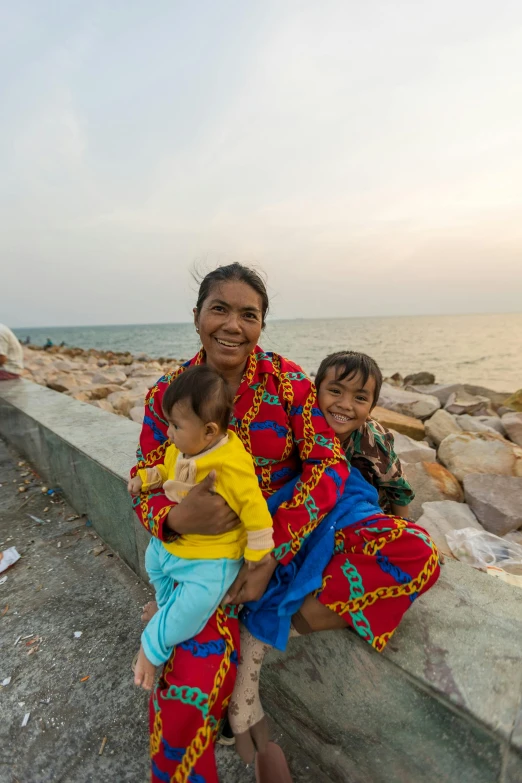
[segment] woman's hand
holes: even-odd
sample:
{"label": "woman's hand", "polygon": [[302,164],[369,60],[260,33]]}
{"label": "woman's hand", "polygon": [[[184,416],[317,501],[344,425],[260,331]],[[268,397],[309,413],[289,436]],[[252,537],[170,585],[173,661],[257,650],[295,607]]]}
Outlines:
{"label": "woman's hand", "polygon": [[240,524],[240,520],[222,497],[214,492],[215,471],[211,471],[208,476],[195,486],[183,500],[169,511],[166,522],[168,529],[180,535],[191,533],[202,535],[220,535],[233,529]]}
{"label": "woman's hand", "polygon": [[277,567],[277,562],[274,557],[270,556],[266,561],[261,561],[253,571],[249,569],[248,563],[244,563],[239,573],[222,602],[224,604],[236,604],[259,600],[264,593],[272,575]]}

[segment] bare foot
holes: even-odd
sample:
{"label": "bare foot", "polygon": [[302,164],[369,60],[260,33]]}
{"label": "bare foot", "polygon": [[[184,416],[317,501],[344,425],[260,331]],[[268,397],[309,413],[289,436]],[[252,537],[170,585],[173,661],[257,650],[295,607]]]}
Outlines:
{"label": "bare foot", "polygon": [[154,615],[158,610],[158,606],[156,601],[151,601],[143,606],[143,612],[141,616],[141,620],[145,623],[147,623],[151,620]]}
{"label": "bare foot", "polygon": [[156,667],[147,658],[141,645],[134,672],[134,684],[137,686],[149,691],[152,689],[154,681]]}

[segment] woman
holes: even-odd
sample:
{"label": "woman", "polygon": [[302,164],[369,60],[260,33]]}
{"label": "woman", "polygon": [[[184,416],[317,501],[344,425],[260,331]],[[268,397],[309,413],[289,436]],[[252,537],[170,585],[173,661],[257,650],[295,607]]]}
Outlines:
{"label": "woman", "polygon": [[[291,498],[274,514],[274,558],[253,572],[244,567],[230,591],[235,603],[259,600],[278,564],[288,565],[305,540],[338,501],[349,473],[346,462],[332,431],[316,407],[315,389],[299,367],[276,354],[266,354],[257,345],[268,309],[268,298],[263,281],[255,272],[237,263],[216,269],[203,279],[193,315],[203,348],[186,366],[206,362],[223,374],[235,394],[233,427],[253,459],[261,488],[267,497],[300,474]],[[220,609],[198,636],[179,646],[166,666],[150,700],[152,781],[197,779],[201,783],[218,783],[213,744],[233,688],[239,643],[238,619],[234,606]],[[210,479],[197,486],[182,503],[173,506],[160,489],[136,501],[136,510],[147,531],[163,540],[189,531],[203,534],[222,533],[238,523],[235,516],[220,497],[213,494]],[[308,596],[293,623],[299,632],[351,627],[357,631],[357,611],[347,605],[353,595],[342,569],[349,557],[338,546],[325,572],[325,589],[316,597]],[[372,645],[382,650],[410,603],[410,593],[398,589],[390,574],[374,568],[372,591]],[[167,444],[166,427],[160,404],[166,387],[182,368],[163,377],[148,393],[138,455],[138,467],[149,467],[162,458]],[[438,564],[433,564],[433,550],[420,539],[393,536],[393,545],[418,594],[426,590],[437,580]],[[382,588],[383,597],[376,598],[375,589]]]}

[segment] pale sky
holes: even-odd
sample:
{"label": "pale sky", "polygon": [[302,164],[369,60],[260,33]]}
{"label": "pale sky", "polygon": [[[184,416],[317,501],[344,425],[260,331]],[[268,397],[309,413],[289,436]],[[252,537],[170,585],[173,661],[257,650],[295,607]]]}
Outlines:
{"label": "pale sky", "polygon": [[276,318],[518,311],[522,310],[522,3],[518,0],[338,0],[115,0],[61,0],[2,3],[0,10],[0,321],[13,326],[59,325],[189,321],[195,296],[189,272],[192,263],[253,262],[266,271]]}

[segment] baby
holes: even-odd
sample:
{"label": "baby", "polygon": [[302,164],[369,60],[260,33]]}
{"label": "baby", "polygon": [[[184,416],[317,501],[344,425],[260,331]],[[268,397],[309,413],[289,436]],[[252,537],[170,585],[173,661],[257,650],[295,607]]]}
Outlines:
{"label": "baby", "polygon": [[365,354],[352,351],[341,351],[329,355],[321,363],[315,379],[319,408],[340,440],[349,463],[360,471],[364,478],[378,490],[380,504],[384,511],[400,517],[408,518],[409,504],[414,499],[414,492],[404,477],[400,461],[394,451],[394,442],[392,434],[371,417],[371,412],[377,403],[382,385],[382,374],[376,362]]}
{"label": "baby", "polygon": [[235,433],[228,429],[233,403],[232,395],[224,378],[206,364],[187,369],[170,384],[163,398],[163,411],[168,423],[169,444],[163,462],[151,468],[140,469],[127,485],[131,494],[144,493],[162,487],[168,498],[177,503],[181,502],[191,489],[211,472],[215,472],[215,488],[243,523],[227,533],[209,536],[196,534],[182,535],[168,543],[151,537],[145,556],[145,565],[156,594],[158,609],[144,629],[135,669],[134,683],[148,690],[152,688],[156,667],[168,660],[174,647],[198,634],[218,607],[238,573],[244,559],[254,567],[273,550],[272,520],[258,483],[252,459]]}

